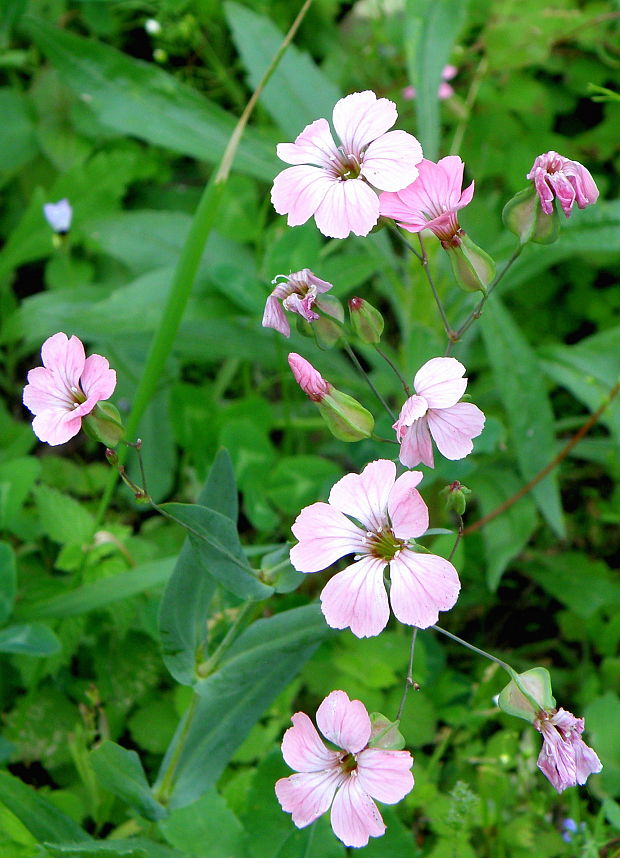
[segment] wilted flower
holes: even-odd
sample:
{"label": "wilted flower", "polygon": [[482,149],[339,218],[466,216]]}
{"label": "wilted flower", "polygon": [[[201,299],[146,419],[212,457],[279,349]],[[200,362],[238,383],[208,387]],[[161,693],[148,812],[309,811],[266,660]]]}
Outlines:
{"label": "wilted flower", "polygon": [[[444,66],[441,75],[442,80],[439,85],[437,96],[441,100],[449,99],[454,93],[454,89],[447,82],[455,77],[458,72],[457,66],[448,64]],[[415,87],[409,85],[402,90],[402,96],[407,100],[412,100],[416,98],[417,92]]]}
{"label": "wilted flower", "polygon": [[299,541],[290,551],[291,564],[300,572],[311,573],[325,569],[346,555],[355,554],[355,562],[332,577],[321,593],[322,610],[330,627],[340,629],[350,627],[353,634],[360,638],[380,634],[389,619],[389,606],[383,575],[388,564],[391,578],[390,601],[396,618],[406,624],[425,629],[438,621],[438,612],[450,609],[456,602],[460,588],[458,574],[450,562],[441,557],[417,551],[411,539],[422,535],[428,527],[428,510],[416,487],[422,478],[421,472],[409,471],[396,478],[396,465],[387,459],[369,463],[360,474],[347,474],[332,487],[328,503],[319,502],[303,509],[292,526],[293,533]]}
{"label": "wilted flower", "polygon": [[57,233],[62,235],[68,232],[71,226],[73,210],[68,200],[64,198],[55,203],[46,203],[43,207],[44,216],[51,228]]}
{"label": "wilted flower", "polygon": [[458,156],[446,156],[435,163],[424,158],[418,166],[419,176],[413,183],[402,189],[395,192],[387,191],[380,195],[380,215],[392,218],[405,230],[414,234],[428,228],[444,243],[450,244],[461,231],[456,212],[471,202],[474,191],[474,181],[462,192],[462,187],[464,164]]}
{"label": "wilted flower", "polygon": [[549,711],[541,711],[534,720],[533,725],[543,736],[543,745],[537,761],[538,766],[559,793],[568,787],[585,784],[589,775],[601,771],[602,765],[596,753],[582,740],[581,735],[584,729],[584,720],[563,709]]}
{"label": "wilted flower", "polygon": [[387,750],[368,746],[371,738],[371,723],[367,710],[360,700],[350,700],[345,691],[335,690],[328,695],[316,711],[316,722],[323,735],[340,749],[332,751],[326,747],[311,720],[305,713],[299,712],[291,716],[293,725],[283,736],[282,751],[285,761],[297,773],[277,781],[275,791],[283,810],[292,814],[293,823],[299,828],[305,827],[331,808],[331,823],[334,833],[346,846],[361,847],[366,845],[370,837],[380,837],[387,829],[373,799],[389,804],[396,804],[414,787],[414,779],[410,770],[414,760],[407,750]]}
{"label": "wilted flower", "polygon": [[324,312],[336,318],[340,318],[340,313],[334,309],[334,305],[317,297],[333,288],[332,283],[319,279],[310,269],[306,268],[287,275],[278,275],[272,280],[272,284],[276,284],[266,302],[262,323],[262,327],[271,327],[288,337],[290,336],[290,326],[285,314],[283,308],[300,316],[310,322],[318,320],[320,316],[312,309],[314,304]]}
{"label": "wilted flower", "polygon": [[467,386],[467,378],[462,378],[466,368],[456,359],[449,357],[432,358],[416,373],[413,383],[416,394],[407,399],[402,408],[398,420],[393,426],[401,447],[399,457],[401,462],[408,467],[413,467],[421,462],[430,467],[434,467],[431,435],[442,455],[451,460],[458,460],[468,455],[473,449],[472,439],[478,436],[483,430],[485,419],[483,412],[471,403],[458,401],[463,395]]}
{"label": "wilted flower", "polygon": [[550,151],[537,157],[530,171],[525,177],[533,181],[540,200],[543,211],[549,215],[553,213],[553,200],[556,196],[566,217],[569,218],[574,202],[582,209],[596,202],[599,195],[598,189],[589,171],[581,163],[565,158],[554,151]]}
{"label": "wilted flower", "polygon": [[352,94],[336,102],[333,112],[333,126],[341,141],[339,147],[335,143],[327,120],[323,118],[316,120],[305,128],[293,143],[282,143],[277,146],[278,158],[292,165],[275,177],[271,193],[272,202],[278,214],[288,214],[288,225],[301,225],[314,215],[318,229],[326,236],[345,239],[351,231],[357,235],[367,235],[376,224],[379,216],[379,202],[373,187],[381,190],[396,191],[413,182],[419,174],[415,165],[422,159],[422,149],[417,139],[402,130],[388,131],[398,118],[394,103],[384,98],[378,98],[371,90]]}
{"label": "wilted flower", "polygon": [[75,335],[69,339],[62,331],[47,339],[42,346],[41,353],[44,366],[34,368],[28,372],[28,383],[23,390],[23,402],[35,416],[33,422],[33,430],[39,439],[52,445],[65,443],[80,431],[82,419],[91,413],[99,401],[108,399],[116,387],[116,372],[109,368],[108,360],[96,353],[86,358],[82,342]]}

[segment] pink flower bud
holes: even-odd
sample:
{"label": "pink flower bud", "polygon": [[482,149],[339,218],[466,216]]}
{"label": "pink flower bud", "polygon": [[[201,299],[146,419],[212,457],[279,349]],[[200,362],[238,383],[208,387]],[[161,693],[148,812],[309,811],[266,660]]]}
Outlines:
{"label": "pink flower bud", "polygon": [[298,354],[294,353],[290,353],[288,357],[289,365],[297,382],[303,391],[312,401],[321,402],[324,398],[331,390],[331,386],[310,363]]}

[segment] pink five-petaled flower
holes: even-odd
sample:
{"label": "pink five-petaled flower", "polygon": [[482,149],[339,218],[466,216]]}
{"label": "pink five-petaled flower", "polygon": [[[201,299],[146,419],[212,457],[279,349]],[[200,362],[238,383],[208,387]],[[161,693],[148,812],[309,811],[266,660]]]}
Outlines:
{"label": "pink five-petaled flower", "polygon": [[485,421],[484,413],[472,403],[458,401],[463,395],[467,386],[467,378],[462,378],[466,368],[453,357],[432,358],[420,368],[414,378],[414,387],[416,394],[407,399],[402,408],[397,421],[393,426],[396,431],[397,439],[401,445],[399,457],[401,462],[408,467],[413,467],[421,462],[430,467],[434,467],[431,435],[443,456],[452,461],[466,457],[473,449],[472,439],[481,434]]}
{"label": "pink five-petaled flower", "polygon": [[584,728],[584,720],[561,708],[556,711],[549,712],[541,711],[534,721],[534,726],[543,736],[543,745],[537,761],[538,766],[558,792],[577,784],[584,785],[589,775],[601,771],[602,765],[596,753],[580,738]]}
{"label": "pink five-petaled flower", "polygon": [[287,275],[278,275],[272,280],[272,284],[277,284],[267,299],[261,326],[273,328],[288,338],[290,334],[290,326],[285,314],[283,308],[299,315],[310,322],[318,320],[319,316],[312,308],[315,303],[321,310],[329,315],[335,315],[332,306],[322,302],[317,296],[328,291],[333,288],[333,284],[320,279],[310,269],[306,268]]}
{"label": "pink five-petaled flower", "polygon": [[360,236],[367,235],[376,224],[379,216],[379,201],[371,185],[380,190],[397,191],[414,181],[418,174],[416,165],[422,158],[422,149],[416,138],[402,130],[388,131],[398,118],[394,103],[384,98],[378,98],[371,90],[351,94],[337,102],[333,111],[333,126],[341,141],[340,147],[334,142],[327,119],[318,119],[306,127],[293,143],[278,143],[277,154],[280,159],[293,166],[284,170],[275,178],[271,194],[272,203],[279,214],[288,214],[288,225],[293,226],[304,224],[313,214],[319,231],[329,237],[346,238],[350,232]]}
{"label": "pink five-petaled flower", "polygon": [[450,244],[460,231],[460,227],[456,212],[471,202],[474,191],[474,182],[462,191],[462,187],[464,164],[458,156],[446,156],[436,163],[423,158],[418,166],[419,176],[412,184],[396,192],[385,192],[380,195],[380,214],[393,219],[405,230],[414,233],[429,229],[443,242]]}
{"label": "pink five-petaled flower", "polygon": [[316,714],[317,724],[323,735],[342,750],[331,750],[326,747],[311,720],[305,713],[299,712],[292,716],[293,727],[289,728],[283,737],[282,750],[285,762],[298,773],[278,780],[275,786],[276,795],[284,811],[291,813],[294,824],[299,828],[306,827],[331,807],[331,824],[335,834],[347,847],[363,847],[371,837],[381,836],[387,828],[373,799],[389,804],[396,804],[414,787],[414,780],[410,769],[414,761],[408,751],[367,747],[372,732],[370,718],[362,702],[350,699],[344,691],[337,690],[330,693],[320,705]]}
{"label": "pink five-petaled flower", "polygon": [[565,158],[554,151],[550,151],[537,157],[530,171],[526,177],[534,182],[535,189],[539,197],[543,211],[549,215],[553,213],[553,198],[557,197],[566,217],[569,218],[574,202],[581,209],[595,203],[599,195],[598,189],[589,171],[581,163]]}
{"label": "pink five-petaled flower", "polygon": [[409,471],[396,478],[396,465],[390,460],[377,460],[367,465],[360,474],[347,474],[332,487],[328,503],[319,502],[303,509],[292,526],[293,535],[300,541],[290,551],[291,564],[300,572],[311,573],[323,570],[345,555],[355,554],[355,562],[332,577],[321,592],[322,610],[329,626],[339,629],[349,628],[359,638],[379,635],[389,620],[389,606],[383,576],[384,568],[389,565],[391,583],[390,600],[395,617],[403,623],[425,629],[438,620],[438,612],[453,608],[460,589],[458,574],[450,562],[441,557],[416,551],[409,540],[423,534],[428,526],[428,509],[415,487],[422,479],[421,472]]}
{"label": "pink five-petaled flower", "polygon": [[62,331],[47,339],[42,346],[41,353],[44,366],[34,368],[28,372],[28,383],[23,390],[23,402],[35,416],[33,422],[33,430],[39,439],[52,445],[65,443],[79,432],[83,417],[91,413],[99,401],[108,399],[116,387],[116,372],[110,368],[107,359],[95,353],[86,358],[82,342],[75,335],[69,339]]}

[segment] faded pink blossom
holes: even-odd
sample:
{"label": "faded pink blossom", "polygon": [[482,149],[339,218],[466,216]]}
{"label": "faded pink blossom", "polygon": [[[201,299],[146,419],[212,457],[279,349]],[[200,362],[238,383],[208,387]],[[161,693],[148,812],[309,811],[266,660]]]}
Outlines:
{"label": "faded pink blossom", "polygon": [[310,269],[306,268],[287,275],[278,275],[272,280],[272,284],[276,284],[266,302],[262,323],[262,327],[271,327],[288,337],[290,336],[290,326],[285,314],[284,309],[297,314],[310,322],[318,320],[320,316],[312,309],[314,304],[329,315],[335,316],[333,307],[326,302],[322,302],[317,296],[328,291],[334,287],[332,283],[319,279]]}
{"label": "faded pink blossom", "polygon": [[[442,80],[439,86],[437,95],[440,100],[444,100],[450,98],[454,93],[454,88],[445,82],[455,77],[458,71],[456,66],[449,64],[444,66],[441,75]],[[416,98],[417,92],[416,88],[410,85],[402,89],[402,95],[405,100],[412,100]]]}
{"label": "faded pink blossom", "polygon": [[418,166],[419,176],[411,185],[396,192],[385,192],[380,195],[380,214],[392,218],[405,230],[415,233],[428,228],[443,242],[451,244],[455,236],[459,234],[460,228],[456,212],[471,202],[474,191],[474,181],[462,192],[462,187],[464,164],[458,156],[447,156],[435,163],[424,158]]}
{"label": "faded pink blossom", "polygon": [[566,217],[569,218],[574,202],[581,209],[595,203],[599,195],[598,189],[589,171],[581,163],[565,158],[554,151],[550,151],[537,157],[530,171],[525,177],[533,181],[544,212],[549,215],[553,213],[553,200],[556,196]]}
{"label": "faded pink blossom", "polygon": [[472,439],[481,434],[485,421],[484,413],[472,403],[458,401],[463,395],[467,386],[467,378],[462,378],[466,368],[456,359],[449,357],[432,358],[421,367],[414,378],[414,387],[416,394],[407,399],[402,408],[397,421],[393,426],[398,440],[401,445],[399,457],[401,462],[408,467],[413,467],[421,462],[430,467],[434,467],[431,435],[443,457],[452,460],[462,459],[473,450]]}
{"label": "faded pink blossom", "polygon": [[292,814],[292,820],[298,828],[305,828],[331,807],[331,823],[334,833],[346,846],[359,847],[367,845],[369,838],[382,836],[387,828],[373,799],[389,804],[396,804],[414,787],[414,779],[410,770],[413,762],[410,752],[403,750],[387,750],[368,746],[371,735],[371,723],[367,710],[360,700],[350,700],[345,691],[335,690],[328,695],[317,710],[316,721],[321,733],[341,750],[328,750],[308,715],[299,711],[292,716],[293,726],[284,733],[282,745],[283,760],[298,773],[277,781],[275,791],[283,810]]}
{"label": "faded pink blossom", "polygon": [[288,354],[288,362],[290,367],[297,382],[303,391],[313,401],[320,402],[331,391],[331,386],[309,362],[301,356],[295,353]]}
{"label": "faded pink blossom", "polygon": [[584,720],[561,708],[550,712],[541,712],[534,721],[534,726],[543,736],[543,745],[537,761],[538,766],[559,793],[568,787],[585,784],[589,775],[601,771],[602,765],[596,753],[580,738],[584,728]]}
{"label": "faded pink blossom", "polygon": [[303,509],[292,526],[293,535],[300,541],[290,551],[291,564],[300,572],[311,573],[325,569],[346,555],[355,554],[355,562],[329,579],[321,594],[322,610],[329,626],[340,629],[349,627],[357,637],[376,636],[386,626],[390,612],[383,574],[388,565],[391,579],[390,600],[395,617],[403,623],[425,629],[437,622],[438,612],[453,608],[460,589],[458,574],[450,562],[441,557],[417,551],[411,539],[422,535],[428,529],[428,510],[416,487],[423,477],[419,471],[408,471],[396,479],[396,465],[390,460],[377,460],[367,465],[360,474],[347,474],[332,487],[328,503],[319,502]]}
{"label": "faded pink blossom", "polygon": [[33,422],[33,430],[39,439],[52,445],[65,443],[79,432],[83,417],[91,413],[99,401],[108,399],[116,387],[116,372],[110,368],[107,359],[95,353],[86,358],[82,342],[75,335],[69,339],[62,331],[47,339],[42,346],[41,353],[44,366],[34,368],[28,372],[28,383],[23,390],[23,402],[35,416]]}
{"label": "faded pink blossom", "polygon": [[338,147],[335,143],[327,120],[323,118],[316,120],[305,128],[293,143],[282,143],[277,146],[278,158],[293,166],[284,170],[275,178],[271,193],[272,202],[278,214],[288,214],[288,226],[302,225],[313,215],[318,228],[326,237],[345,238],[352,232],[359,236],[367,235],[376,224],[379,216],[379,202],[373,187],[382,190],[397,191],[415,180],[418,174],[416,165],[422,158],[422,149],[416,138],[402,130],[388,131],[394,124],[398,115],[394,103],[384,98],[378,98],[371,90],[351,94],[337,102],[333,111],[333,126],[341,142]]}

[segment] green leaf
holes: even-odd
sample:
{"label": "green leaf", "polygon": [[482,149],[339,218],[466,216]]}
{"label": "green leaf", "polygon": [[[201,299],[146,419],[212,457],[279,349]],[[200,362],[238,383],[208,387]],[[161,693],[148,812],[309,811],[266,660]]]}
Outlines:
{"label": "green leaf", "polygon": [[147,819],[155,821],[165,818],[167,810],[155,800],[152,794],[138,754],[134,751],[128,750],[113,742],[106,740],[89,755],[96,777],[103,787],[122,799]]}
{"label": "green leaf", "polygon": [[28,103],[26,97],[18,91],[3,87],[0,91],[0,114],[3,118],[3,145],[0,149],[0,171],[10,171],[15,172],[30,160],[38,153],[38,149],[33,121],[28,109]]}
{"label": "green leaf", "polygon": [[[302,52],[293,45],[289,45],[284,56],[261,94],[260,101],[285,134],[293,139],[309,124],[319,117],[331,118],[333,107],[343,93],[323,74],[309,55]],[[225,14],[231,28],[233,39],[248,73],[250,87],[254,89],[262,77],[270,61],[285,37],[268,18],[234,2],[226,2],[224,6]]]}
{"label": "green leaf", "polygon": [[[554,458],[556,451],[553,415],[536,356],[498,297],[494,295],[485,307],[484,320],[481,329],[496,385],[508,417],[511,440],[522,476],[527,481],[531,479]],[[565,533],[558,483],[557,471],[552,471],[531,490],[541,512],[557,535],[562,538]]]}
{"label": "green leaf", "polygon": [[43,530],[53,541],[63,544],[88,544],[92,538],[94,530],[94,519],[85,506],[68,495],[46,485],[39,485],[34,489],[35,499]]}
{"label": "green leaf", "polygon": [[594,776],[599,781],[601,789],[605,791],[612,797],[620,797],[620,699],[617,694],[612,691],[607,691],[604,695],[595,699],[588,705],[583,714],[585,721],[585,741],[595,749],[603,765],[603,769],[600,775]]}
{"label": "green leaf", "polygon": [[224,587],[242,599],[263,599],[270,595],[272,590],[257,579],[248,563],[242,550],[235,524],[226,516],[212,509],[200,505],[168,503],[158,507],[188,529],[189,539],[210,574]]}
{"label": "green leaf", "polygon": [[35,623],[8,626],[0,630],[0,652],[30,655],[43,657],[52,655],[60,651],[61,643],[53,632],[47,626]]}
{"label": "green leaf", "polygon": [[44,843],[45,849],[55,858],[62,858],[62,856],[73,856],[73,858],[149,858],[150,854],[144,846],[138,846],[129,841],[118,841],[114,840],[109,842],[104,841],[65,845],[66,844]]}
{"label": "green leaf", "polygon": [[[27,17],[27,30],[33,40],[59,72],[64,83],[76,92],[96,115],[99,122],[124,134],[132,135],[148,142],[213,164],[219,162],[236,124],[233,116],[172,76],[148,63],[134,59],[102,43],[75,35],[38,19]],[[236,169],[262,179],[271,179],[277,169],[274,147],[250,128],[245,130],[235,161]]]}
{"label": "green leaf", "polygon": [[159,827],[168,842],[182,851],[198,858],[244,858],[246,835],[239,821],[218,792],[212,788],[195,803],[172,811],[168,818],[159,823]]}
{"label": "green leaf", "polygon": [[256,622],[243,632],[224,657],[218,671],[201,682],[196,688],[200,697],[190,724],[186,724],[187,716],[181,723],[163,761],[155,789],[159,786],[172,758],[178,751],[180,739],[185,738],[176,769],[176,778],[169,804],[171,808],[182,807],[195,801],[213,785],[234,753],[254,724],[281,691],[299,671],[329,630],[317,604],[290,610]]}
{"label": "green leaf", "polygon": [[14,554],[11,545],[4,542],[0,542],[0,624],[4,623],[12,613],[15,598],[17,583]]}
{"label": "green leaf", "polygon": [[19,619],[52,618],[60,618],[78,615],[102,608],[117,601],[124,601],[133,596],[161,586],[170,578],[176,557],[169,557],[143,564],[131,570],[85,584],[69,592],[19,608]]}
{"label": "green leaf", "polygon": [[438,92],[443,68],[448,62],[453,45],[465,21],[468,4],[467,0],[407,0],[406,9],[405,44],[409,77],[416,90],[417,136],[421,142],[426,159],[436,160],[439,154],[440,134],[440,114]]}
{"label": "green leaf", "polygon": [[0,529],[10,529],[12,519],[19,513],[25,501],[41,470],[41,463],[33,457],[18,457],[0,464]]}
{"label": "green leaf", "polygon": [[23,824],[37,840],[42,841],[81,843],[89,839],[89,835],[76,823],[35,791],[20,780],[7,772],[0,772],[0,800]]}
{"label": "green leaf", "polygon": [[[486,579],[490,590],[495,591],[510,561],[520,553],[530,538],[537,524],[537,518],[535,506],[531,498],[526,495],[482,528],[486,561]],[[511,469],[485,466],[483,470],[479,470],[467,478],[476,499],[480,505],[482,514],[487,515],[520,489],[522,482]]]}
{"label": "green leaf", "polygon": [[[602,607],[616,608],[620,607],[620,581],[604,562],[595,560],[585,554],[574,551],[555,556],[544,554],[537,555],[536,562],[528,564],[526,568],[527,574],[549,593],[583,619],[590,617]],[[584,598],[584,589],[587,581],[587,598]]]}

